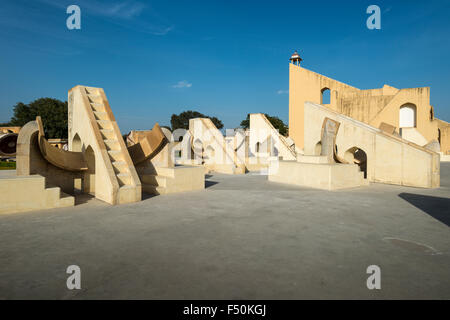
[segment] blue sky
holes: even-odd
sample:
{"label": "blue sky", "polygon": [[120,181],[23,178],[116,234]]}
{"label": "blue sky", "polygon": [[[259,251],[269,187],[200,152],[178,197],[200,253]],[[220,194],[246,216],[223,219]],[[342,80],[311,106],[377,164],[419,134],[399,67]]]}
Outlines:
{"label": "blue sky", "polygon": [[[122,132],[132,129],[149,129],[156,122],[169,126],[171,114],[190,109],[220,118],[227,128],[237,127],[247,113],[262,112],[278,116],[288,123],[288,59],[295,49],[299,49],[305,67],[362,89],[379,88],[386,84],[401,88],[424,86],[431,86],[431,101],[437,117],[450,121],[450,40],[450,1],[363,1],[255,1],[251,0],[203,1],[154,1],[132,0],[127,1],[73,0],[1,0],[0,5],[0,35],[1,39],[0,62],[0,122],[7,122],[12,115],[12,106],[20,101],[27,103],[39,97],[52,97],[67,101],[67,90],[78,84],[104,88]],[[68,30],[66,26],[66,7],[75,3],[81,7],[81,30]],[[381,30],[368,30],[366,8],[374,3],[381,8]]]}

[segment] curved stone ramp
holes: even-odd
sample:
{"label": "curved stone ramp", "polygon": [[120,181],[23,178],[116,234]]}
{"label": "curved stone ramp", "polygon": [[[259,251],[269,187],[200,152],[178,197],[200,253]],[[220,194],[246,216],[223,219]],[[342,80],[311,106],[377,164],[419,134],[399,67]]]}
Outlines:
{"label": "curved stone ramp", "polygon": [[137,141],[137,143],[127,148],[130,156],[132,160],[135,165],[152,158],[162,149],[167,142],[167,139],[158,123],[156,123],[153,128]]}
{"label": "curved stone ramp", "polygon": [[50,163],[55,166],[62,169],[70,171],[83,171],[88,169],[87,162],[82,152],[75,152],[63,150],[51,145],[45,137],[42,121],[39,115],[36,120],[39,132],[38,135],[38,139],[39,147],[43,157]]}
{"label": "curved stone ramp", "polygon": [[16,133],[9,133],[5,134],[1,134],[0,137],[0,156],[7,156],[14,157],[16,154],[17,144],[18,134]]}

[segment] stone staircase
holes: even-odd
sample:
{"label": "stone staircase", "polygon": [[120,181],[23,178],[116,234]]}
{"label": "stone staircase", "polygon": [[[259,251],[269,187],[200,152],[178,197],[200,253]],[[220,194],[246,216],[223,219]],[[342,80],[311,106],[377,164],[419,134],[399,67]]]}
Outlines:
{"label": "stone staircase", "polygon": [[75,202],[75,198],[61,191],[60,187],[47,186],[46,179],[44,176],[39,175],[17,176],[13,176],[0,179],[0,192],[3,197],[0,203],[0,214],[5,213],[21,212],[35,210],[39,210],[74,206]]}
{"label": "stone staircase", "polygon": [[74,206],[75,204],[75,200],[74,196],[72,196],[61,191],[60,187],[47,187],[49,188],[45,188],[46,200],[49,205],[53,204],[54,206],[59,208],[62,207],[67,207]]}
{"label": "stone staircase", "polygon": [[132,176],[130,172],[130,169],[125,160],[125,154],[126,150],[123,150],[119,141],[122,137],[116,133],[113,126],[113,122],[108,112],[104,101],[98,88],[85,87],[86,93],[96,121],[99,129],[115,174],[115,176],[119,185],[119,195],[122,193],[133,192],[134,187]]}
{"label": "stone staircase", "polygon": [[291,157],[286,157],[285,161],[286,160],[291,160],[296,159],[297,155],[297,153],[295,150],[295,145],[290,145],[287,141],[286,137],[285,137],[279,133],[265,115],[266,114],[258,114],[264,121],[266,124],[268,128],[270,128],[272,136],[276,136],[284,147],[290,154]]}

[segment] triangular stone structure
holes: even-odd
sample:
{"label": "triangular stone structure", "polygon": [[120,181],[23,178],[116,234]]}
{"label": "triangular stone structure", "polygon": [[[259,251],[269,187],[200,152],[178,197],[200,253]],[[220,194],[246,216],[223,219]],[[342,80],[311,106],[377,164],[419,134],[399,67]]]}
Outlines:
{"label": "triangular stone structure", "polygon": [[117,204],[141,201],[141,183],[127,149],[118,126],[103,89],[78,85],[70,90],[68,96],[69,131],[68,138],[70,151],[83,151],[86,157],[89,169],[84,176],[82,189],[101,200],[111,204]]}

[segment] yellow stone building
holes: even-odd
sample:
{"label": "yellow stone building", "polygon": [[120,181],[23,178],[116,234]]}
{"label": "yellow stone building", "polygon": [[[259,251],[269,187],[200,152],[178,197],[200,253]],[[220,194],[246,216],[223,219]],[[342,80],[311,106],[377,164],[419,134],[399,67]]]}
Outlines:
{"label": "yellow stone building", "polygon": [[[440,143],[441,153],[450,154],[450,123],[435,118],[433,108],[430,104],[430,87],[400,89],[387,85],[377,89],[362,90],[344,83],[335,80],[304,68],[299,64],[302,60],[296,51],[290,59],[289,72],[289,135],[294,141],[298,149],[304,149],[304,103],[308,101],[314,103],[323,105],[335,111],[370,125],[377,128],[383,123],[388,124],[396,128],[395,132],[405,139],[422,146],[426,145],[434,140]],[[323,97],[329,97],[329,101],[325,101]]]}

